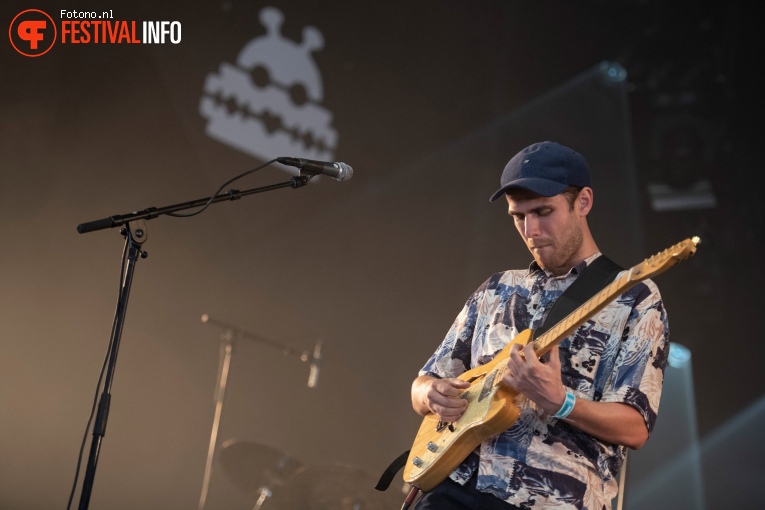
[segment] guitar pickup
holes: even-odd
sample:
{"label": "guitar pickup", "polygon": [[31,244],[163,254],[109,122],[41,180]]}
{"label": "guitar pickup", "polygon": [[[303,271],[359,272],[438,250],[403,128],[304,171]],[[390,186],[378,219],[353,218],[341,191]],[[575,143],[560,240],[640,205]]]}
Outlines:
{"label": "guitar pickup", "polygon": [[490,395],[494,387],[494,380],[496,377],[498,372],[496,368],[494,371],[490,373],[488,377],[487,376],[485,380],[482,389],[478,398],[479,403],[480,402]]}

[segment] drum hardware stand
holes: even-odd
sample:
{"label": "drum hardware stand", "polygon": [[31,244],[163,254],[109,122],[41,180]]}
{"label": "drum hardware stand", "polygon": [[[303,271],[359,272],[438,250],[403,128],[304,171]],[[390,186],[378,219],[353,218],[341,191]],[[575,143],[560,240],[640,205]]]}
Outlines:
{"label": "drum hardware stand", "polygon": [[221,336],[223,345],[219,364],[217,389],[215,397],[215,412],[212,430],[205,468],[202,492],[200,497],[199,506],[200,510],[204,509],[205,503],[207,498],[212,469],[212,465],[217,439],[224,398],[228,377],[233,347],[233,331],[229,329]]}
{"label": "drum hardware stand", "polygon": [[[311,362],[308,386],[315,387],[317,377],[316,373],[315,364],[320,357],[321,340],[318,341],[313,354],[306,351],[299,352],[279,343],[255,335],[246,331],[238,329],[221,321],[212,318],[207,314],[203,314],[200,321],[225,329],[221,336],[222,342],[221,357],[219,365],[217,388],[215,399],[215,411],[204,474],[202,490],[199,502],[198,510],[204,510],[209,490],[216,447],[225,394],[233,349],[234,339],[248,339],[269,345],[277,349],[287,356],[295,356],[304,362]],[[259,497],[253,510],[259,510],[265,501],[272,493],[268,483],[259,488]]]}
{"label": "drum hardware stand", "polygon": [[271,496],[271,492],[269,488],[266,486],[262,486],[261,489],[260,496],[252,510],[259,510],[267,498]]}

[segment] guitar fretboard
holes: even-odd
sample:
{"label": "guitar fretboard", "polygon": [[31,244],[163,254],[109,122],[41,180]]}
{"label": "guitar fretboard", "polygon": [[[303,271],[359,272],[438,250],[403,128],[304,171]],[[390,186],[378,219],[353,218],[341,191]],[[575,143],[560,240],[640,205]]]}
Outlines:
{"label": "guitar fretboard", "polygon": [[631,287],[639,281],[631,279],[632,270],[623,273],[607,286],[568,315],[540,337],[534,340],[534,349],[539,357],[547,352],[558,342],[566,338],[577,328],[587,320],[605,307],[608,303]]}

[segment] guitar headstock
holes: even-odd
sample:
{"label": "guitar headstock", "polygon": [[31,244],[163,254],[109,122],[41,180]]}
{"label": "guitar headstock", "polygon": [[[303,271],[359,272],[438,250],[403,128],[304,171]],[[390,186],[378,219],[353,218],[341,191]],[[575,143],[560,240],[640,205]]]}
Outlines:
{"label": "guitar headstock", "polygon": [[665,250],[656,254],[633,267],[630,271],[630,280],[641,280],[653,277],[665,271],[677,263],[686,259],[695,253],[697,245],[701,242],[699,236],[695,236],[676,244]]}

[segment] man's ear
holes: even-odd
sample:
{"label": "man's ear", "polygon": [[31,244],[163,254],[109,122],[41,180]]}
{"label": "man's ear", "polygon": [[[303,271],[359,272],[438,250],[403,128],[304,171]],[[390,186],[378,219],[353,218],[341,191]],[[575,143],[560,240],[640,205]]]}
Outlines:
{"label": "man's ear", "polygon": [[579,193],[577,197],[575,205],[577,211],[584,215],[588,214],[592,208],[593,204],[593,192],[592,188],[588,187],[584,187]]}

